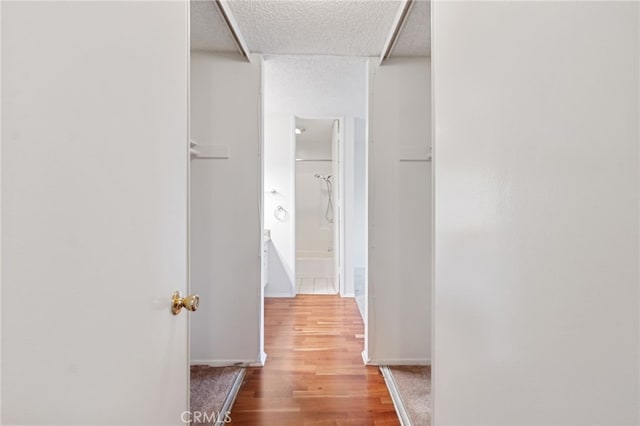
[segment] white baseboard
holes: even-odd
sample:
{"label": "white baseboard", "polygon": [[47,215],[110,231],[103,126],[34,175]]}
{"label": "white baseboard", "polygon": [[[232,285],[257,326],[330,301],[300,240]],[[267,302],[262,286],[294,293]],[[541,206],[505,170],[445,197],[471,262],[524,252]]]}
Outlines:
{"label": "white baseboard", "polygon": [[258,363],[254,365],[250,365],[253,367],[264,367],[265,363],[266,363],[267,355],[265,352],[262,352],[260,356],[260,359]]}
{"label": "white baseboard", "polygon": [[350,293],[345,293],[340,297],[347,298],[355,298],[355,294],[352,292],[348,292]]}
{"label": "white baseboard", "polygon": [[293,298],[297,295],[294,293],[283,293],[285,292],[279,293],[266,293],[265,291],[264,297],[267,298]]}
{"label": "white baseboard", "polygon": [[332,275],[323,274],[315,273],[297,273],[296,275],[296,279],[301,278],[318,278],[331,279],[335,277]]}
{"label": "white baseboard", "polygon": [[262,360],[191,360],[189,365],[206,365],[214,367],[224,367],[228,366],[247,367],[263,366]]}
{"label": "white baseboard", "polygon": [[369,365],[370,361],[367,354],[366,349],[365,351],[361,351],[363,352],[361,353],[363,361],[365,365]]}
{"label": "white baseboard", "polygon": [[[391,359],[373,360],[369,359],[368,361],[364,360],[367,365],[378,366],[407,366],[411,365],[422,366],[431,366],[431,359]],[[364,352],[363,357],[364,359]]]}

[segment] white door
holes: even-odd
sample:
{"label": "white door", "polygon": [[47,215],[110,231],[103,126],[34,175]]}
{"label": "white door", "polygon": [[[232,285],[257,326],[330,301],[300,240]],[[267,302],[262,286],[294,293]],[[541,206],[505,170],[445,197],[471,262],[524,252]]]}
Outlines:
{"label": "white door", "polygon": [[331,146],[332,154],[333,198],[332,202],[335,207],[334,212],[333,237],[334,281],[335,289],[343,295],[344,291],[341,280],[342,249],[341,230],[343,225],[342,216],[342,192],[341,194],[343,177],[341,171],[342,153],[340,137],[340,120],[337,119],[333,121]]}
{"label": "white door", "polygon": [[186,290],[187,281],[188,9],[186,2],[2,2],[2,162],[1,208],[2,220],[2,424],[111,425],[178,425],[188,402],[187,314],[171,315],[168,304],[172,290]]}

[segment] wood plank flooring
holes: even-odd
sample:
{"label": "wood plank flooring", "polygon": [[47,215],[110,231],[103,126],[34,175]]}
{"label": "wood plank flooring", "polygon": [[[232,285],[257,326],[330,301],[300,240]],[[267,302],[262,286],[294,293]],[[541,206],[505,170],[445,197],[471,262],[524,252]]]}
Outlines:
{"label": "wood plank flooring", "polygon": [[295,298],[265,298],[265,350],[268,356],[265,367],[248,369],[245,381],[231,411],[232,425],[271,426],[383,426],[400,425],[382,375],[377,367],[364,367],[361,355],[363,348],[363,323],[354,299],[331,295],[299,295]]}

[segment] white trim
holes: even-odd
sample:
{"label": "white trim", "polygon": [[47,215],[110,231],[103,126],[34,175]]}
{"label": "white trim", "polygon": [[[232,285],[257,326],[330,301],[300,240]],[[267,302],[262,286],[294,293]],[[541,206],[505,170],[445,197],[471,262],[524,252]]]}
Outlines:
{"label": "white trim", "polygon": [[392,26],[379,59],[379,66],[386,60],[389,59],[408,15],[414,0],[402,0],[397,12]]}
{"label": "white trim", "polygon": [[[346,116],[341,116],[337,118],[339,127],[338,132],[339,136],[338,155],[338,168],[339,172],[338,187],[339,189],[338,194],[339,198],[337,203],[339,215],[338,232],[339,237],[338,242],[339,251],[338,260],[339,268],[337,276],[338,280],[338,291],[341,297],[345,297],[345,292],[347,280],[346,275],[346,218],[345,211],[346,193],[345,152],[347,135],[346,132]],[[353,118],[350,124],[351,140],[355,145],[355,121]]]}
{"label": "white trim", "polygon": [[[186,277],[185,290],[187,295],[191,294],[191,130],[191,45],[190,41],[191,25],[191,9],[188,3],[185,5],[186,11],[186,79],[186,119],[187,123],[186,142],[186,182],[187,186],[186,191],[186,232],[185,246]],[[191,315],[187,315],[186,324],[186,350],[187,370],[186,374],[187,380],[186,387],[187,391],[186,400],[186,409],[190,409],[191,399],[191,382],[190,367],[189,363],[191,358]]]}
{"label": "white trim", "polygon": [[391,359],[373,360],[369,359],[367,363],[366,359],[365,361],[367,365],[376,366],[431,366],[431,359],[413,359],[407,358],[405,359]]}
{"label": "white trim", "polygon": [[367,353],[366,348],[361,353],[361,354],[363,362],[365,365],[369,365],[370,361],[370,360]]}
{"label": "white trim", "polygon": [[387,366],[381,366],[380,369],[390,394],[392,401],[400,422],[401,426],[412,426],[411,421],[403,402],[392,374]]}
{"label": "white trim", "polygon": [[327,280],[336,278],[332,274],[331,276],[324,274],[325,275],[320,274],[308,273],[298,273],[296,278],[314,278],[327,279]]}
{"label": "white trim", "polygon": [[[258,202],[260,233],[259,237],[260,245],[259,250],[260,262],[260,266],[259,311],[259,350],[266,360],[266,354],[264,354],[264,302],[266,286],[268,285],[268,272],[269,250],[268,246],[271,237],[265,238],[264,213],[265,200],[264,196],[264,120],[265,110],[264,101],[265,78],[264,63],[264,57],[260,55],[260,94],[259,121],[259,138],[258,142],[259,146],[259,158],[258,162],[259,172],[258,186],[260,190]],[[266,256],[266,272],[265,269],[265,258],[262,256]]]}
{"label": "white trim", "polygon": [[291,290],[294,298],[297,293],[297,264],[296,260],[297,248],[297,237],[296,232],[297,212],[296,179],[297,165],[296,161],[297,139],[295,132],[297,116],[294,114],[289,115],[290,136],[289,134],[290,162],[289,178],[290,182],[289,188],[290,192],[290,209],[292,213],[289,221],[291,257],[291,274],[290,278]]}
{"label": "white trim", "polygon": [[266,362],[267,356],[266,352],[262,351],[260,357],[259,366],[262,367],[264,366]]}
{"label": "white trim", "polygon": [[251,62],[251,54],[232,12],[227,0],[214,0],[217,6],[221,16],[226,25],[235,44],[240,54],[249,62]]}
{"label": "white trim", "polygon": [[[273,293],[269,293],[265,290],[264,298],[295,298],[297,294],[293,293],[287,293],[281,292]],[[264,324],[263,327],[264,329]]]}
{"label": "white trim", "polygon": [[191,366],[204,365],[214,367],[226,367],[230,366],[243,367],[255,367],[264,366],[261,364],[262,360],[239,360],[241,361],[235,360],[192,360],[190,363]]}
{"label": "white trim", "polygon": [[230,413],[232,408],[240,389],[246,375],[246,369],[242,368],[238,375],[236,377],[229,392],[226,397],[220,410],[220,412],[224,414],[221,419],[219,415],[217,420],[214,426],[222,426],[227,423],[224,421],[226,413]]}
{"label": "white trim", "polygon": [[[365,141],[365,235],[364,296],[364,350],[363,355],[368,352],[373,345],[372,338],[375,334],[375,328],[370,316],[370,304],[371,298],[370,280],[369,278],[371,274],[369,258],[370,254],[370,243],[371,225],[373,221],[371,217],[373,213],[370,209],[373,200],[373,193],[372,189],[373,185],[370,174],[372,160],[371,157],[371,144],[374,142],[371,140],[372,114],[372,91],[375,68],[372,58],[367,61],[366,74],[366,105]],[[365,364],[368,364],[368,356],[364,358]]]}

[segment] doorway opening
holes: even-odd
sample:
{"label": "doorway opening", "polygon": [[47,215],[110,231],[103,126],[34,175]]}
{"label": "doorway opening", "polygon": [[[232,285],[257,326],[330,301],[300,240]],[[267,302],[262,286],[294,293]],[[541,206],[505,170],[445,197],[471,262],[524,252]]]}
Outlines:
{"label": "doorway opening", "polygon": [[296,137],[295,160],[295,262],[296,294],[336,294],[340,293],[341,271],[341,227],[342,221],[340,217],[341,206],[340,187],[341,179],[340,162],[340,119],[319,119],[295,117],[295,132]]}
{"label": "doorway opening", "polygon": [[366,323],[364,296],[367,258],[366,254],[367,198],[366,174],[367,152],[366,132],[368,59],[360,57],[304,56],[265,56],[262,63],[263,177],[263,223],[265,246],[262,269],[265,298],[295,297],[299,294],[338,294],[341,298],[356,298],[362,319]]}

